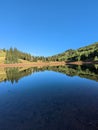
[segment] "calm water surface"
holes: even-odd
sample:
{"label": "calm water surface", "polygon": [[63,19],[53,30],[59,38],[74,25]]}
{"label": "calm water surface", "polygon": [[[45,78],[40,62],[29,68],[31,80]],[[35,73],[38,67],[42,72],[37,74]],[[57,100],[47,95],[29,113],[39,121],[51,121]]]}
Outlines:
{"label": "calm water surface", "polygon": [[97,130],[98,128],[98,71],[97,67],[93,67],[71,66],[65,66],[63,67],[59,67],[34,68],[4,68],[0,69],[0,130]]}

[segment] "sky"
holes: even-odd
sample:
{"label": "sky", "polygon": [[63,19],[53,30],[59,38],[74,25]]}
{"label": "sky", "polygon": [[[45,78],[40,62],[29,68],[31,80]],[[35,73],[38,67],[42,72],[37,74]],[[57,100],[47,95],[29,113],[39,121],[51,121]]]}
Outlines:
{"label": "sky", "polygon": [[32,54],[33,55],[45,56],[49,56],[63,52],[66,50],[71,49],[76,49],[93,43],[98,41],[98,0],[0,0],[0,48],[5,48],[7,49],[11,47],[15,47],[24,52],[27,52]]}

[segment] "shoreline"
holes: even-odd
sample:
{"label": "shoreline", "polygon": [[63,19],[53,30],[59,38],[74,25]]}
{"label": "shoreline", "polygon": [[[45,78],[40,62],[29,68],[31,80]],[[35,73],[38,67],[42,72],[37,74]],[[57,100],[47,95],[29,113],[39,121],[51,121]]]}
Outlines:
{"label": "shoreline", "polygon": [[63,66],[67,63],[63,62],[33,62],[31,63],[22,63],[8,64],[4,64],[0,63],[0,67],[4,67],[2,68],[7,67],[27,67],[25,66],[32,67],[38,67],[51,66],[59,66],[59,65]]}
{"label": "shoreline", "polygon": [[98,64],[98,62],[88,61],[89,62],[80,61],[77,61],[73,62],[65,62],[68,66],[68,64],[71,65],[78,65],[91,64]]}
{"label": "shoreline", "polygon": [[25,66],[30,67],[38,67],[51,66],[58,66],[62,65],[60,66],[69,65],[77,65],[90,64],[98,64],[98,62],[86,62],[80,61],[72,62],[68,62],[64,61],[66,62],[62,61],[60,62],[36,62],[26,63],[22,63],[8,64],[0,63],[0,68],[3,67],[1,68],[8,67],[27,67]]}

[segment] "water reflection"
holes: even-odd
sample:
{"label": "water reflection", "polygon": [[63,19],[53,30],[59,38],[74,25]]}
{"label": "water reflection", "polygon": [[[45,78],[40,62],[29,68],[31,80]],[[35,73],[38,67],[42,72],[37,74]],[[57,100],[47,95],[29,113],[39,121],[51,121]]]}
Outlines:
{"label": "water reflection", "polygon": [[37,68],[39,67],[33,67],[27,68],[29,67],[24,68],[20,67],[20,68],[15,67],[13,68],[5,68],[1,69],[0,67],[0,82],[2,82],[5,81],[3,82],[9,81],[13,83],[16,82],[20,81],[18,80],[25,76],[31,75],[32,73],[41,71],[50,70],[62,73],[72,77],[74,76],[78,76],[82,78],[86,78],[92,80],[98,81],[98,65],[94,65],[90,64],[88,65],[72,65],[60,66],[56,66],[52,67],[54,66],[41,67]]}
{"label": "water reflection", "polygon": [[[71,78],[69,77],[78,76],[98,81],[98,67],[93,65],[85,65],[81,66],[73,65],[68,65],[68,66],[46,67],[36,68],[38,67],[32,68],[27,67],[23,68],[4,68],[0,69],[0,82],[1,82],[5,81],[7,83],[0,83],[0,130],[97,130],[98,128],[98,83],[89,80],[85,80],[81,78],[77,77]],[[46,71],[43,73],[37,73],[35,72],[40,72],[38,71]],[[24,77],[28,75],[32,75],[25,78],[22,77]],[[10,82],[14,83],[15,84],[11,84]],[[59,72],[59,73],[55,73],[55,72]],[[24,79],[20,80],[22,78]],[[44,70],[49,70],[47,71]]]}

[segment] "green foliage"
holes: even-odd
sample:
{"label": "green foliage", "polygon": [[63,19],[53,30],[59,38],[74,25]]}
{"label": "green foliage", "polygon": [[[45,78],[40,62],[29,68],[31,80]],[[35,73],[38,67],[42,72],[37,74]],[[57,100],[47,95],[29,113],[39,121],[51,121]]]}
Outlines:
{"label": "green foliage", "polygon": [[10,49],[6,51],[6,63],[18,63],[18,52],[16,48],[12,49],[14,48],[10,48]]}
{"label": "green foliage", "polygon": [[14,48],[10,48],[10,49],[6,51],[6,62],[4,62],[8,64],[11,63],[18,63],[19,61],[19,59],[28,60],[26,61],[31,61],[33,57],[29,54],[21,52],[22,51],[17,50],[17,48],[12,49]]}
{"label": "green foliage", "polygon": [[18,48],[11,48],[8,50],[3,49],[3,52],[6,52],[6,63],[18,63],[19,61],[19,59],[26,60],[26,61],[35,62],[39,61],[43,62],[58,61],[68,61],[66,62],[75,61],[98,61],[98,42],[97,42],[93,44],[85,47],[80,48],[76,50],[74,50],[70,49],[60,54],[55,55],[47,57],[41,56],[31,56],[30,54],[22,52],[18,50],[16,49]]}
{"label": "green foliage", "polygon": [[93,44],[82,48],[80,48],[76,50],[71,50],[71,49],[66,51],[63,53],[53,56],[53,61],[55,61],[55,59],[58,59],[58,61],[97,61],[98,59],[94,57],[98,57],[98,42],[97,42]]}
{"label": "green foliage", "polygon": [[98,57],[96,56],[95,55],[94,61],[98,61]]}

